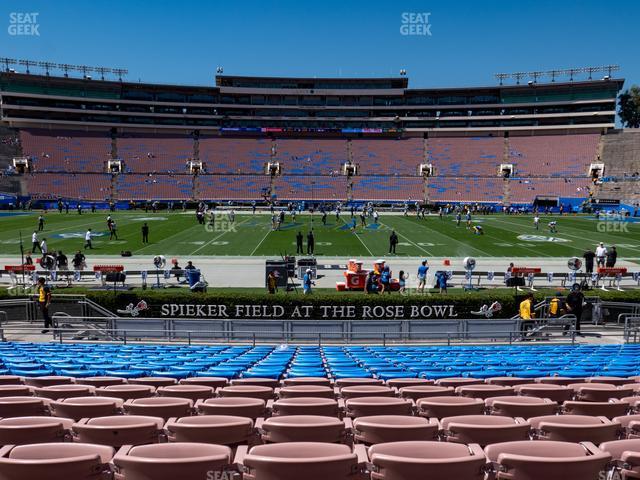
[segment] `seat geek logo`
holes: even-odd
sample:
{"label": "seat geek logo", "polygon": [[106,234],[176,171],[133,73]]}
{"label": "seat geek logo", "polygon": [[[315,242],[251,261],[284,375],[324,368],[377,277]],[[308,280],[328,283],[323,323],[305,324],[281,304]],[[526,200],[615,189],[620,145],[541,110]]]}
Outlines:
{"label": "seat geek logo", "polygon": [[40,26],[38,22],[39,12],[33,12],[28,13],[22,12],[10,12],[9,17],[8,34],[11,36],[40,36],[39,28]]}
{"label": "seat geek logo", "polygon": [[400,33],[404,36],[432,36],[431,27],[429,20],[431,13],[429,12],[405,12],[401,14],[401,20]]}

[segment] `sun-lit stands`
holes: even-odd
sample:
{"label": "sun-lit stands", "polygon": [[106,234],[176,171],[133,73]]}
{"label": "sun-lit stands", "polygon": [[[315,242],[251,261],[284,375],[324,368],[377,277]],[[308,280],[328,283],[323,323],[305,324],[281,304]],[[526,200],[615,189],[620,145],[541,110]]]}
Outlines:
{"label": "sun-lit stands", "polygon": [[20,137],[24,156],[31,157],[34,171],[43,172],[104,172],[105,162],[111,157],[111,140],[107,132],[51,131],[38,129],[21,130]]}
{"label": "sun-lit stands", "polygon": [[535,178],[517,179],[515,178],[510,180],[510,198],[511,202],[532,202],[538,196],[546,196],[580,198],[587,198],[589,195],[589,187],[590,181],[586,178]]}
{"label": "sun-lit stands", "polygon": [[45,199],[56,199],[60,197],[65,198],[87,200],[99,200],[103,201],[110,198],[111,194],[111,176],[107,174],[71,174],[38,173],[27,176],[27,186],[29,192],[34,198]]}
{"label": "sun-lit stands", "polygon": [[329,175],[339,173],[342,165],[347,161],[347,141],[338,139],[277,139],[276,144],[276,159],[280,162],[284,172],[288,174],[323,175]]}
{"label": "sun-lit stands", "polygon": [[386,174],[403,175],[416,175],[419,164],[424,163],[424,141],[421,137],[395,140],[387,139],[356,139],[352,141],[353,162],[359,165],[359,174],[366,175]]}
{"label": "sun-lit stands", "polygon": [[225,138],[201,136],[199,140],[199,158],[204,163],[208,173],[230,173],[237,174],[264,173],[265,163],[270,160],[271,140],[267,139],[241,138]]}
{"label": "sun-lit stands", "polygon": [[503,180],[500,178],[464,178],[442,177],[432,177],[428,179],[429,197],[430,201],[447,202],[500,202],[503,198]]}
{"label": "sun-lit stands", "polygon": [[117,191],[117,199],[122,200],[187,200],[192,197],[193,187],[193,177],[189,175],[176,175],[122,174],[118,176]]}
{"label": "sun-lit stands", "polygon": [[265,195],[269,195],[270,181],[270,177],[263,175],[199,175],[196,179],[196,189],[198,198],[206,200],[260,200],[264,199]]}
{"label": "sun-lit stands", "polygon": [[125,162],[125,171],[136,173],[163,172],[185,172],[187,159],[193,158],[193,141],[191,137],[183,135],[179,136],[174,136],[158,134],[149,134],[147,135],[128,135],[117,139],[118,157]]}
{"label": "sun-lit stands", "polygon": [[353,196],[354,200],[370,200],[375,201],[379,200],[398,201],[418,201],[422,202],[424,199],[424,181],[422,177],[391,177],[371,176],[369,177],[355,177],[353,180]]}
{"label": "sun-lit stands", "polygon": [[609,134],[603,137],[603,146],[602,159],[605,164],[605,176],[630,176],[640,172],[640,133],[628,128],[627,131],[621,131],[618,133]]}
{"label": "sun-lit stands", "polygon": [[292,176],[284,175],[276,178],[275,185],[275,193],[280,201],[285,200],[312,200],[316,201],[325,200],[345,200],[347,191],[347,179],[343,176]]}
{"label": "sun-lit stands", "polygon": [[510,147],[510,162],[515,164],[516,174],[520,176],[528,175],[535,176],[554,176],[561,177],[586,175],[590,164],[596,160],[600,134],[573,134],[571,135],[554,135],[521,137],[513,136],[509,139]]}
{"label": "sun-lit stands", "polygon": [[429,138],[428,143],[428,162],[434,165],[437,175],[444,176],[467,176],[480,175],[484,176],[496,174],[502,161],[504,148],[504,139],[493,137],[473,137],[471,138]]}

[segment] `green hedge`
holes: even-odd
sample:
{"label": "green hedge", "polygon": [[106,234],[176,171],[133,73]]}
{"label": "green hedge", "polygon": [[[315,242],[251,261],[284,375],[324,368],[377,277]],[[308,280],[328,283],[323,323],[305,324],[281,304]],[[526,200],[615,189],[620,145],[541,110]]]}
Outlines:
{"label": "green hedge", "polygon": [[[430,306],[433,314],[429,318],[449,317],[452,313],[459,318],[472,317],[472,312],[479,310],[482,305],[498,301],[502,306],[502,311],[496,317],[507,318],[516,314],[523,294],[516,297],[511,289],[486,290],[466,293],[460,291],[442,295],[436,293],[427,295],[366,295],[362,293],[340,293],[332,291],[320,291],[308,296],[297,293],[279,293],[275,295],[267,295],[262,290],[218,289],[203,293],[192,293],[186,289],[148,290],[139,289],[123,292],[75,289],[60,289],[55,293],[70,293],[81,294],[113,312],[125,309],[129,303],[135,305],[143,299],[150,308],[139,312],[139,316],[154,317],[216,317],[219,308],[213,307],[214,314],[204,314],[187,305],[224,306],[228,318],[265,318],[260,308],[266,308],[267,313],[273,313],[274,305],[282,315],[275,318],[289,318],[297,307],[300,314],[308,313],[308,318],[321,319],[325,311],[329,314],[326,318],[411,318],[417,307]],[[604,300],[624,302],[640,302],[640,290],[602,292],[597,290],[586,292],[586,296],[598,296]],[[323,310],[324,305],[338,308],[352,306],[354,315],[349,317],[331,309]],[[553,294],[554,289],[536,292],[536,301]],[[238,305],[259,306],[258,310],[244,309],[237,315],[235,310]],[[180,312],[172,314],[170,304],[182,305]],[[5,290],[1,290],[0,298],[10,297]],[[186,309],[192,308],[191,315]],[[422,314],[414,318],[423,318]],[[402,310],[402,315],[396,315]]]}

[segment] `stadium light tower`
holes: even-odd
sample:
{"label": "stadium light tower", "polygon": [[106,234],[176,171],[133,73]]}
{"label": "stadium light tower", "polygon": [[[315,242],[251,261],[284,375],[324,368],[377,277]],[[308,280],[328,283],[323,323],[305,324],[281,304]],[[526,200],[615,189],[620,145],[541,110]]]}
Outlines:
{"label": "stadium light tower", "polygon": [[576,74],[584,72],[586,70],[583,68],[571,68],[564,70],[563,74],[569,75],[570,78],[569,81],[572,82],[574,81],[574,77]]}
{"label": "stadium light tower", "polygon": [[551,77],[551,82],[555,82],[555,78],[563,73],[563,70],[560,70],[556,69],[554,70],[550,70],[546,72],[546,76],[547,75]]}
{"label": "stadium light tower", "polygon": [[104,80],[104,74],[106,73],[110,73],[113,71],[109,68],[105,67],[96,67],[95,70],[98,74],[99,72],[101,76],[101,80]]}
{"label": "stadium light tower", "polygon": [[29,74],[30,74],[30,66],[37,66],[38,64],[38,62],[36,61],[20,59],[18,63],[21,65],[26,67],[26,73]]}
{"label": "stadium light tower", "polygon": [[603,71],[607,70],[607,76],[610,77],[611,77],[611,73],[615,71],[619,71],[620,70],[620,66],[618,65],[607,65],[602,67]]}
{"label": "stadium light tower", "polygon": [[593,73],[596,73],[604,70],[604,68],[600,66],[591,66],[583,68],[584,72],[589,73],[588,80],[592,80]]}
{"label": "stadium light tower", "polygon": [[10,71],[10,65],[14,65],[17,64],[17,60],[15,59],[5,57],[1,57],[0,60],[5,66],[5,71],[8,72]]}
{"label": "stadium light tower", "polygon": [[529,76],[533,79],[533,83],[537,83],[538,78],[543,77],[545,74],[545,72],[541,71],[532,71],[534,72],[529,72]]}
{"label": "stadium light tower", "polygon": [[38,61],[38,66],[45,69],[45,72],[46,76],[49,76],[50,69],[56,68],[57,64],[52,62],[44,61],[40,61],[39,63]]}
{"label": "stadium light tower", "polygon": [[221,66],[217,66],[216,69],[216,74],[218,74],[219,75],[224,73],[224,68]]}
{"label": "stadium light tower", "polygon": [[525,72],[516,72],[511,75],[515,80],[516,78],[516,84],[520,84],[520,80],[527,77],[528,74]]}
{"label": "stadium light tower", "polygon": [[116,75],[118,76],[118,79],[121,83],[122,81],[122,77],[128,74],[128,70],[127,69],[119,68],[114,68],[110,71]]}
{"label": "stadium light tower", "polygon": [[494,76],[499,80],[499,84],[502,85],[503,85],[503,81],[509,78],[510,78],[511,75],[507,73],[496,73]]}
{"label": "stadium light tower", "polygon": [[73,70],[75,69],[74,65],[68,64],[59,64],[56,66],[64,72],[64,77],[68,77],[68,72],[69,70]]}

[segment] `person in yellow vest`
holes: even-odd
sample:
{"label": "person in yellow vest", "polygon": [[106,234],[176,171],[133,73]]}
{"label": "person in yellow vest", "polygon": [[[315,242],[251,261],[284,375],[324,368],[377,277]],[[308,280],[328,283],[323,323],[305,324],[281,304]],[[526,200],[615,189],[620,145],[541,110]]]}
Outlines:
{"label": "person in yellow vest", "polygon": [[41,332],[44,334],[49,332],[49,328],[53,325],[49,313],[49,308],[51,301],[51,293],[50,288],[46,286],[44,277],[39,277],[36,291],[38,296],[38,301],[44,320],[44,328]]}
{"label": "person in yellow vest", "polygon": [[524,300],[520,303],[519,308],[520,324],[520,328],[523,339],[526,335],[527,331],[533,328],[533,319],[535,315],[533,309],[533,298],[534,298],[532,293],[528,293]]}
{"label": "person in yellow vest", "polygon": [[556,318],[560,316],[561,312],[561,301],[559,297],[563,296],[557,291],[555,295],[549,302],[548,314],[550,318]]}

